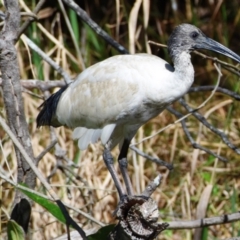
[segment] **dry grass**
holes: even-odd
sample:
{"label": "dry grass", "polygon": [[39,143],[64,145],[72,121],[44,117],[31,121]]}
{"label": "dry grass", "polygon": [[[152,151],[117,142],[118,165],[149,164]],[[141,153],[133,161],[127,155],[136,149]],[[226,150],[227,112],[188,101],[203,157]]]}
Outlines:
{"label": "dry grass", "polygon": [[[164,168],[144,159],[133,152],[129,151],[129,171],[136,193],[140,193],[159,171],[163,176],[162,186],[156,190],[153,197],[158,203],[161,216],[164,221],[179,220],[183,219],[188,220],[196,218],[198,204],[201,198],[207,202],[207,217],[239,211],[239,193],[240,184],[239,175],[240,157],[226,146],[221,140],[198,122],[194,117],[190,116],[187,121],[188,127],[196,142],[229,159],[229,163],[223,163],[203,152],[192,148],[179,123],[168,128],[162,133],[138,145],[142,151],[174,164],[174,170],[170,172]],[[131,40],[129,47],[132,52],[150,51],[146,44],[147,39],[158,41],[165,43],[168,35],[173,26],[181,22],[187,22],[194,23],[206,31],[208,35],[229,46],[234,50],[239,53],[240,46],[239,41],[240,13],[239,2],[235,1],[220,1],[216,6],[211,5],[209,0],[204,4],[195,5],[189,1],[179,4],[175,12],[169,1],[152,2],[149,10],[145,0],[145,6],[131,12],[132,2],[119,1],[120,5],[115,13],[115,2],[109,1],[104,7],[99,0],[90,6],[85,0],[84,6],[92,17],[116,39],[128,48],[128,22],[130,22],[129,36]],[[77,164],[79,168],[71,168],[74,174],[67,176],[59,168],[49,181],[64,202],[88,213],[96,219],[106,224],[115,223],[112,213],[118,202],[116,190],[103,162],[101,154],[103,149],[100,143],[90,146],[87,151],[80,152],[71,138],[71,130],[63,127],[55,130],[58,137],[58,142],[62,149],[66,150],[66,156]],[[35,37],[37,44],[71,75],[74,76],[83,69],[82,58],[86,66],[116,53],[102,40],[78,20],[78,26],[81,36],[77,48],[68,32],[66,24],[66,19],[60,9],[48,3],[40,14],[40,21],[25,33],[31,38]],[[236,146],[240,146],[239,135],[240,117],[239,103],[221,94],[216,93],[209,103],[200,111],[208,120],[212,124],[225,132]],[[45,80],[60,78],[50,67],[31,52],[20,39],[17,45],[21,75],[22,79],[41,78]],[[41,153],[50,142],[50,133],[47,127],[37,129],[35,119],[38,113],[37,107],[41,104],[42,100],[28,93],[24,93],[25,110],[35,156]],[[40,206],[34,203],[30,227],[33,239],[51,239],[60,235],[65,231],[65,226],[60,223]],[[16,178],[17,165],[12,142],[1,128],[0,135],[2,146],[2,157],[1,166]],[[213,69],[211,62],[193,56],[196,72],[196,85],[206,85],[214,83],[218,75]],[[165,111],[159,116],[148,123],[139,130],[134,140],[138,142],[176,120],[174,116]],[[240,223],[233,223],[224,225],[210,227],[205,233],[208,239],[222,239],[239,235]],[[1,217],[3,230],[7,219],[6,214],[11,212],[11,204],[15,190],[8,184],[2,181],[2,206]],[[58,163],[67,164],[63,160],[57,160],[52,149],[40,162],[38,167],[44,176],[48,177]],[[193,230],[174,231],[166,230],[158,239],[192,239]],[[238,90],[237,77],[223,70],[224,75],[221,84],[231,89]],[[209,93],[192,94],[186,95],[186,100],[195,107],[201,104],[207,97]],[[98,225],[72,210],[71,215],[85,229],[91,228]],[[40,192],[45,192],[38,180],[36,190]],[[185,112],[178,103],[172,104],[177,110]],[[169,58],[162,48],[158,53],[165,58]],[[212,186],[212,190],[208,200],[206,192]],[[41,92],[34,90],[34,95],[43,96]],[[0,115],[5,116],[5,111],[2,106]],[[26,7],[20,2],[22,11],[26,11]],[[116,157],[118,153],[117,147],[112,153]],[[148,25],[147,31],[143,32],[143,28]]]}

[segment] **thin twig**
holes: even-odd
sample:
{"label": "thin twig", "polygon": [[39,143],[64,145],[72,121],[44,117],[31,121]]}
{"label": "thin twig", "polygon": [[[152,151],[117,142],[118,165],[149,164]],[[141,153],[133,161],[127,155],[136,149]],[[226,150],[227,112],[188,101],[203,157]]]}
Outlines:
{"label": "thin twig", "polygon": [[230,142],[227,136],[223,131],[219,130],[209,123],[208,122],[205,117],[200,114],[201,113],[196,112],[189,106],[186,103],[183,99],[179,99],[179,103],[183,106],[190,112],[191,112],[194,117],[199,120],[202,124],[208,128],[214,133],[219,136],[226,145],[235,152],[240,155],[240,149],[235,146],[235,145]]}
{"label": "thin twig", "polygon": [[199,56],[203,57],[204,59],[208,59],[213,61],[219,64],[220,64],[228,70],[231,70],[228,68],[230,68],[234,70],[236,71],[234,73],[239,76],[240,76],[238,65],[236,66],[235,66],[224,61],[222,61],[215,57],[211,57],[207,55],[195,50],[195,51],[192,52]]}
{"label": "thin twig", "polygon": [[74,32],[72,28],[72,26],[69,20],[69,18],[64,7],[64,4],[63,6],[62,0],[58,0],[59,5],[64,17],[65,21],[66,24],[68,29],[74,45],[76,52],[76,54],[81,65],[81,69],[85,69],[85,64],[83,60],[82,54],[79,48],[79,43],[78,43],[76,38],[75,37]]}
{"label": "thin twig", "polygon": [[[19,38],[23,32],[24,32],[31,22],[35,21],[36,19],[33,17],[29,17],[23,24],[20,28],[18,32],[18,34],[17,38],[19,39]],[[39,12],[46,1],[47,0],[40,0],[37,4],[33,12],[34,16],[35,15]]]}
{"label": "thin twig", "polygon": [[[208,59],[213,61],[214,62],[221,64],[225,69],[237,75],[238,76],[240,76],[239,64],[236,66],[232,64],[230,64],[224,61],[222,61],[215,57],[211,57],[198,51],[195,50],[192,52],[199,56],[203,57],[204,59]],[[155,45],[163,48],[167,48],[168,46],[164,44],[159,43],[152,41],[148,41],[149,44]]]}
{"label": "thin twig", "polygon": [[73,1],[71,0],[63,0],[63,2],[76,12],[79,17],[89,26],[99,35],[107,42],[121,53],[123,54],[127,54],[129,53],[125,48],[112,38],[96,23],[92,20],[84,10]]}
{"label": "thin twig", "polygon": [[[238,101],[240,101],[240,95],[238,93],[231,91],[228,89],[220,87],[219,86],[216,90],[216,92],[219,92],[231,97]],[[212,91],[217,86],[199,86],[195,87],[191,87],[189,91],[188,92],[188,93],[206,91]]]}
{"label": "thin twig", "polygon": [[31,169],[36,175],[41,182],[47,190],[52,198],[52,200],[56,202],[61,209],[66,219],[67,225],[69,225],[69,223],[77,230],[84,240],[86,240],[87,239],[85,234],[83,230],[76,224],[67,212],[67,211],[63,204],[60,200],[59,198],[50,185],[42,175],[36,166],[33,162],[33,160],[31,159],[26,151],[22,145],[8,126],[5,122],[1,116],[0,117],[0,123],[5,131],[9,136],[13,142],[24,158],[25,160],[31,168]]}
{"label": "thin twig", "polygon": [[32,41],[25,35],[24,34],[20,37],[28,44],[28,46],[33,50],[48,63],[64,78],[64,80],[67,84],[71,82],[73,82],[72,81],[69,75],[54,61],[48,56]]}
{"label": "thin twig", "polygon": [[31,159],[26,151],[18,140],[15,135],[11,130],[2,117],[0,115],[0,123],[3,128],[8,135],[11,139],[15,145],[19,150],[31,168],[37,176],[44,186],[47,189],[51,196],[54,201],[59,199],[59,198],[45,179],[40,172],[36,166]]}
{"label": "thin twig", "polygon": [[153,162],[159,164],[157,165],[165,166],[165,167],[169,169],[167,170],[173,170],[173,165],[170,163],[168,163],[160,159],[156,158],[153,157],[143,152],[139,149],[133,145],[131,145],[130,148],[131,149],[141,156]]}
{"label": "thin twig", "polygon": [[[210,150],[211,149],[206,148],[195,142],[190,133],[186,125],[186,124],[185,120],[182,120],[181,122],[183,130],[189,140],[190,141],[193,148],[201,150],[221,160],[226,162],[227,160],[226,158],[219,155]],[[182,114],[171,107],[167,107],[167,110],[178,118],[182,118],[183,116],[183,114]]]}
{"label": "thin twig", "polygon": [[[21,190],[26,191],[33,194],[37,196],[39,196],[47,200],[48,200],[52,201],[52,197],[48,197],[48,196],[43,194],[38,191],[31,189],[22,185],[20,185],[15,182],[8,177],[7,178],[8,173],[7,175],[0,167],[0,178],[9,183],[13,186]],[[105,226],[105,224],[97,220],[90,215],[83,211],[79,209],[77,209],[70,205],[66,204],[65,205],[66,207],[73,210],[82,215],[91,221],[96,223],[97,224],[101,226]]]}
{"label": "thin twig", "polygon": [[150,182],[141,194],[141,196],[150,197],[156,189],[160,186],[162,178],[162,176],[160,173],[154,180]]}
{"label": "thin twig", "polygon": [[57,140],[52,141],[35,159],[38,166],[38,163],[45,155],[46,154],[48,153],[50,149],[54,147],[54,146],[57,142]]}

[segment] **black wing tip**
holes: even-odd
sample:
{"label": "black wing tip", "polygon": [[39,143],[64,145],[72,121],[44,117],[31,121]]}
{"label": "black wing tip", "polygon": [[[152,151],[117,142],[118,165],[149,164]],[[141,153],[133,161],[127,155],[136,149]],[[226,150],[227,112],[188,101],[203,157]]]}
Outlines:
{"label": "black wing tip", "polygon": [[39,109],[41,109],[36,119],[37,124],[37,128],[39,128],[41,126],[60,126],[60,124],[53,124],[52,121],[55,115],[57,109],[58,103],[63,92],[67,89],[68,85],[66,85],[60,89],[55,93],[53,94],[39,106]]}
{"label": "black wing tip", "polygon": [[51,124],[51,120],[53,113],[49,112],[51,107],[48,106],[45,100],[44,103],[39,106],[39,109],[41,109],[38,115],[36,120],[37,124],[37,128],[41,127],[42,126],[50,126]]}

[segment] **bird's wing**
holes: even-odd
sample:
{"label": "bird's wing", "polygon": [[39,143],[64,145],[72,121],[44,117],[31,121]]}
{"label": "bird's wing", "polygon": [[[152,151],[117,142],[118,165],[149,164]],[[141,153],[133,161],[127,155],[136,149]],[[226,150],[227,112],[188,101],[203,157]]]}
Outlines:
{"label": "bird's wing", "polygon": [[[100,137],[103,143],[106,143],[114,130],[115,126],[123,122],[127,123],[135,113],[141,113],[141,107],[148,92],[152,81],[155,81],[153,71],[155,66],[157,66],[157,72],[167,64],[164,60],[151,55],[144,54],[142,55],[121,55],[113,57],[92,66],[82,72],[78,77],[63,93],[58,104],[56,114],[58,121],[64,125],[75,128],[73,137],[79,139],[79,147],[84,150],[90,142],[94,142]],[[141,126],[142,123],[139,116],[139,123]],[[132,121],[138,121],[134,118]]]}
{"label": "bird's wing", "polygon": [[[140,106],[145,97],[145,93],[148,94],[151,84],[154,79],[149,79],[148,75],[152,74],[154,67],[151,62],[159,62],[158,68],[164,68],[162,65],[167,63],[161,59],[154,56],[145,54],[143,55],[138,55],[121,55],[113,57],[92,66],[83,71],[78,77],[63,93],[57,107],[56,115],[59,122],[70,127],[78,127],[80,126],[88,128],[101,128],[108,124],[116,123],[119,116],[126,114],[130,109],[139,105]],[[147,67],[151,65],[153,69]],[[161,75],[157,77],[161,80]]]}

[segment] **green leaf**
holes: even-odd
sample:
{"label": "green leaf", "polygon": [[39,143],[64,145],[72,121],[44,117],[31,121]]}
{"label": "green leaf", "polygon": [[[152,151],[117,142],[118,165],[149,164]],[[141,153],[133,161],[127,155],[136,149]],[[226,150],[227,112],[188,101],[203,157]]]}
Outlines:
{"label": "green leaf", "polygon": [[70,20],[71,24],[74,34],[75,37],[77,42],[80,42],[79,38],[80,40],[79,34],[80,36],[79,29],[80,29],[79,22],[76,12],[71,9],[69,11]]}
{"label": "green leaf", "polygon": [[211,173],[207,172],[204,172],[200,175],[202,175],[202,177],[204,180],[205,181],[208,183],[212,182],[211,181]]}
{"label": "green leaf", "polygon": [[[46,199],[47,198],[42,197],[31,192],[25,190],[19,189],[22,192],[31,199],[35,202],[42,206],[43,207],[56,218],[61,222],[65,224],[66,223],[65,218],[62,213],[61,209],[55,204],[51,201]],[[22,184],[25,188],[26,186]]]}
{"label": "green leaf", "polygon": [[23,228],[19,225],[13,220],[9,220],[7,224],[7,230],[8,240],[24,240],[25,238],[25,234]]}
{"label": "green leaf", "polygon": [[173,237],[173,230],[166,229],[162,234],[167,238],[165,239],[172,239]]}
{"label": "green leaf", "polygon": [[208,228],[204,227],[203,230],[203,234],[202,239],[205,240],[209,239]]}
{"label": "green leaf", "polygon": [[97,233],[93,234],[88,236],[88,240],[92,240],[107,239],[107,237],[111,231],[112,231],[115,226],[115,224],[112,224],[107,226],[100,228],[102,229],[99,229]]}

